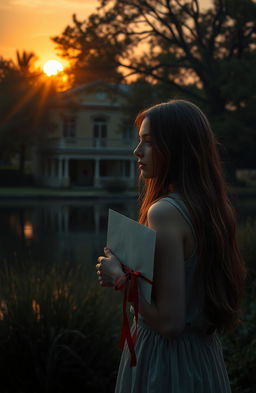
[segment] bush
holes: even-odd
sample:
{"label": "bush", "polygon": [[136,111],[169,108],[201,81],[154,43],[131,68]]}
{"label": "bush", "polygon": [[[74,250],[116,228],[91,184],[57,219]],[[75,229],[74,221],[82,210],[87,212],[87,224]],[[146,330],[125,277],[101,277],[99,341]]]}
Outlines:
{"label": "bush", "polygon": [[[0,343],[1,393],[68,393],[72,392],[113,393],[120,353],[117,345],[120,333],[121,311],[119,294],[109,289],[101,289],[88,273],[88,261],[82,264],[74,264],[67,261],[45,265],[30,260],[25,263],[18,261],[11,263],[3,262],[0,268]],[[256,362],[256,341],[255,337],[256,325],[256,277],[255,264],[256,256],[255,233],[255,222],[248,220],[239,230],[239,242],[249,270],[246,295],[244,300],[242,322],[232,334],[222,337],[224,355],[233,393],[254,393],[256,384],[255,366]]]}
{"label": "bush", "polygon": [[236,179],[234,182],[234,185],[238,187],[242,187],[246,188],[247,186],[247,181],[245,180],[240,179]]}
{"label": "bush", "polygon": [[238,235],[240,247],[243,256],[246,262],[247,267],[255,269],[256,267],[256,220],[249,218],[246,222],[239,227],[238,231]]}
{"label": "bush", "polygon": [[119,309],[115,300],[116,292],[98,287],[97,280],[87,280],[85,266],[68,263],[56,264],[49,266],[41,266],[35,262],[31,263],[18,265],[3,263],[0,278],[0,299],[1,303],[0,316],[0,344],[1,392],[66,393],[74,392],[113,393],[120,354],[118,347],[118,339],[120,331],[120,324]]}
{"label": "bush", "polygon": [[4,169],[0,168],[0,186],[34,186],[35,184],[35,180],[33,175],[31,174],[25,174],[21,177],[19,170],[10,168],[8,169]]}
{"label": "bush", "polygon": [[255,239],[256,221],[249,220],[243,225],[239,227],[239,237],[240,247],[246,263],[248,271],[247,284],[245,297],[243,302],[241,324],[237,327],[233,333],[222,338],[225,359],[231,383],[233,393],[254,393],[256,384],[255,363],[256,365],[256,341],[255,337],[256,325],[256,306],[255,302],[256,288],[256,244]]}
{"label": "bush", "polygon": [[240,326],[230,335],[222,338],[225,359],[231,383],[233,393],[254,393],[256,384],[255,363],[256,365],[256,341],[255,337],[256,325],[256,314],[255,295],[256,279],[251,282],[251,287],[248,291],[243,310],[242,320]]}

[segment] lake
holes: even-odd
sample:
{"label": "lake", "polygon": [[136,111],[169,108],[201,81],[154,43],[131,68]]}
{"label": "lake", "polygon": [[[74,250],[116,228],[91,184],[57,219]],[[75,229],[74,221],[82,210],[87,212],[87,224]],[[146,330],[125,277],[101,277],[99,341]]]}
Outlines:
{"label": "lake", "polygon": [[104,255],[103,248],[106,244],[106,240],[108,209],[110,208],[136,220],[137,216],[137,203],[136,199],[125,198],[123,199],[118,198],[114,199],[107,199],[101,200],[97,199],[75,200],[26,200],[1,201],[0,206],[0,260],[6,260],[8,263],[31,260],[31,263],[36,262],[47,264],[54,262],[62,262],[68,261],[74,263],[87,263],[90,274],[95,274],[95,267],[98,255]]}
{"label": "lake", "polygon": [[[44,263],[48,263],[68,260],[75,263],[89,263],[89,270],[95,269],[95,264],[98,256],[103,255],[103,248],[106,244],[106,237],[108,209],[110,208],[136,220],[138,215],[138,206],[136,198],[112,198],[114,199],[56,200],[23,200],[1,201],[0,206],[0,260],[5,259],[9,264],[13,261],[28,259]],[[236,209],[239,223],[244,223],[250,216],[254,221],[256,218],[256,206],[255,199],[251,198],[233,199],[233,203]]]}

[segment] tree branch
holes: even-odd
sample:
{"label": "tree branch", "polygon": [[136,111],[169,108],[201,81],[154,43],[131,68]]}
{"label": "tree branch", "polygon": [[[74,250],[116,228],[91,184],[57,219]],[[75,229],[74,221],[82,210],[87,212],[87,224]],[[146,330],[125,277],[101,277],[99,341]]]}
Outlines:
{"label": "tree branch", "polygon": [[144,17],[146,22],[152,29],[157,35],[161,37],[168,42],[170,42],[170,38],[158,30],[152,23],[146,15],[142,10],[143,16]]}
{"label": "tree branch", "polygon": [[197,15],[201,14],[200,13],[200,9],[198,0],[192,0],[191,9],[192,7],[192,12]]}
{"label": "tree branch", "polygon": [[[177,30],[179,35],[179,39],[177,40],[177,44],[184,52],[187,56],[188,58],[194,66],[195,71],[200,75],[201,73],[201,64],[199,60],[194,56],[193,55],[190,48],[188,44],[184,38],[183,30],[181,25],[176,16],[173,12],[170,5],[170,0],[165,0],[167,8],[168,8],[170,17],[173,21]],[[178,0],[175,1],[179,6],[179,4]]]}
{"label": "tree branch", "polygon": [[[172,28],[164,19],[160,17],[156,11],[156,8],[152,7],[148,2],[144,1],[143,2],[144,6],[150,10],[151,12],[151,16],[155,17],[153,18],[158,21],[159,21],[169,30],[171,34],[178,43],[178,40],[176,34]],[[140,11],[143,15],[145,19],[147,22],[148,24],[148,19],[146,16],[147,11],[146,13],[140,6]],[[168,39],[170,39],[169,36]],[[152,14],[153,12],[153,15]]]}
{"label": "tree branch", "polygon": [[161,82],[166,83],[167,83],[183,93],[189,95],[202,102],[206,102],[206,98],[205,100],[201,95],[194,92],[189,88],[186,88],[186,86],[183,86],[176,83],[172,80],[160,77],[156,74],[152,73],[151,70],[143,69],[145,70],[140,69],[135,66],[123,64],[120,62],[118,62],[118,65],[126,68],[129,69],[133,70],[133,73],[127,74],[130,75],[134,75],[138,74],[147,76],[151,76],[154,79]]}
{"label": "tree branch", "polygon": [[225,16],[223,0],[219,0],[219,6],[218,10],[215,15],[215,17],[212,24],[212,33],[209,39],[209,46],[208,46],[210,55],[213,55],[214,51],[216,37],[218,36],[220,32],[222,27],[225,20]]}

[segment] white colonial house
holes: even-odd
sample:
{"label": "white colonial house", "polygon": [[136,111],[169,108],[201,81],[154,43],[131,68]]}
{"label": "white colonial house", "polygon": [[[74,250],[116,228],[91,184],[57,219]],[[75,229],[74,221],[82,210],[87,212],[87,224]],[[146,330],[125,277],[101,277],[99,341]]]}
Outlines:
{"label": "white colonial house", "polygon": [[129,89],[129,85],[118,85],[97,81],[59,93],[58,99],[51,104],[51,121],[54,125],[53,131],[49,132],[46,140],[35,149],[33,163],[35,179],[39,185],[61,188],[78,186],[100,188],[104,187],[104,183],[113,179],[124,179],[129,189],[136,186],[138,171],[136,158],[133,153],[138,137],[132,122],[125,110]]}

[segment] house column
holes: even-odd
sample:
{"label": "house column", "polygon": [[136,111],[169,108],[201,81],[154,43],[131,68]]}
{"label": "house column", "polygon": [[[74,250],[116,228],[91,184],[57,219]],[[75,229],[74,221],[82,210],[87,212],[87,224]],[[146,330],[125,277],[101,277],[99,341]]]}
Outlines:
{"label": "house column", "polygon": [[69,177],[68,159],[64,159],[64,178],[65,178]]}
{"label": "house column", "polygon": [[59,158],[58,161],[58,178],[60,182],[63,176],[62,175],[62,159]]}
{"label": "house column", "polygon": [[94,187],[96,188],[100,188],[100,161],[97,157],[95,160],[95,166],[94,183]]}
{"label": "house column", "polygon": [[60,157],[58,160],[58,179],[61,180],[62,178],[61,168],[62,160]]}
{"label": "house column", "polygon": [[62,160],[63,175],[62,186],[65,187],[69,187],[70,183],[69,174],[69,160],[66,158]]}
{"label": "house column", "polygon": [[57,179],[58,179],[57,183],[60,188],[62,185],[62,160],[63,159],[59,158],[57,160]]}

